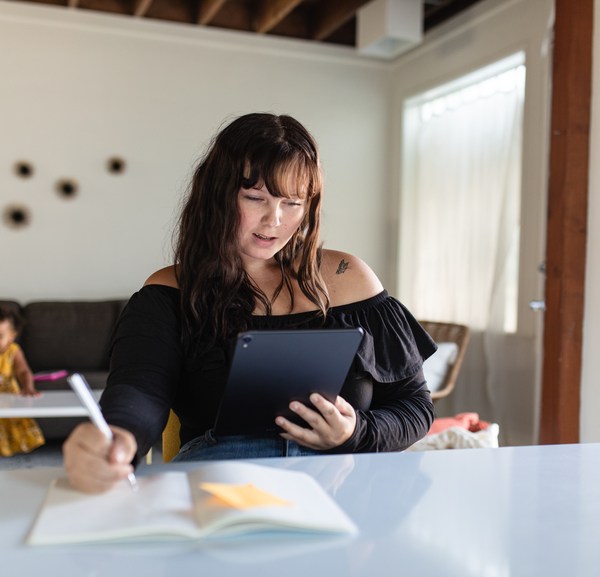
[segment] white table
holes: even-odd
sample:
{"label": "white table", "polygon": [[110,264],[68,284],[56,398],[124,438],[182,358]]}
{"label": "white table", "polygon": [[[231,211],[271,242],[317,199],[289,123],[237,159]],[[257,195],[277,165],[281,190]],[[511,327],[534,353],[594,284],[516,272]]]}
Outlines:
{"label": "white table", "polygon": [[[43,391],[41,397],[26,397],[14,394],[0,394],[0,418],[35,417],[70,417],[87,416],[87,412],[73,391],[69,390],[59,391]],[[93,393],[97,401],[102,393],[102,390],[94,390]]]}
{"label": "white table", "polygon": [[[0,557],[4,571],[22,577],[49,575],[65,577],[174,576],[175,575],[289,577],[358,577],[597,577],[600,573],[600,444],[437,451],[418,453],[330,456],[256,461],[271,466],[285,466],[307,471],[320,481],[361,528],[359,537],[349,542],[304,537],[284,538],[256,536],[225,541],[85,545],[58,547],[28,547],[23,542],[44,496],[48,482],[63,472],[56,468],[0,471]],[[191,469],[196,464],[140,466],[138,474],[170,468]]]}

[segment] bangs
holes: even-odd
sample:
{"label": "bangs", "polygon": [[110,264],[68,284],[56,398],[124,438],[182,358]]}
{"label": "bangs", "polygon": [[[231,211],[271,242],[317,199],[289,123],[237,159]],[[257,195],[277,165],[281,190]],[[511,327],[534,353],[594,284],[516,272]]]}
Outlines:
{"label": "bangs", "polygon": [[302,200],[308,200],[320,194],[322,187],[321,174],[317,163],[307,159],[295,150],[291,155],[281,156],[262,160],[252,159],[247,159],[242,182],[243,188],[251,188],[263,183],[272,196],[288,198],[298,198]]}

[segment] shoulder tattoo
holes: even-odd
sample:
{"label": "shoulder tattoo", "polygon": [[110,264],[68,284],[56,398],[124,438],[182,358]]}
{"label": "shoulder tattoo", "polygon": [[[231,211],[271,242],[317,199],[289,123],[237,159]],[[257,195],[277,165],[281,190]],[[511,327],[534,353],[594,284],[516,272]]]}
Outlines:
{"label": "shoulder tattoo", "polygon": [[340,262],[336,271],[336,274],[344,274],[349,266],[349,262],[342,259]]}

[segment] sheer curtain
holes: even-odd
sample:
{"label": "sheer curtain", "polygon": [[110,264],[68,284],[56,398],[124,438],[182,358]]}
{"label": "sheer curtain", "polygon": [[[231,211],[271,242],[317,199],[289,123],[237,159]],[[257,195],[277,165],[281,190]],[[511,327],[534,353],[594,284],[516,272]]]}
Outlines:
{"label": "sheer curtain", "polygon": [[472,328],[472,339],[460,380],[460,385],[449,399],[435,406],[448,414],[470,410],[478,411],[483,419],[498,422],[505,439],[510,436],[512,409],[509,396],[504,394],[503,385],[512,378],[506,356],[513,345],[517,324],[518,261],[520,234],[521,152],[525,67],[514,63],[499,73],[482,72],[479,80],[463,79],[460,88],[441,87],[437,95],[423,95],[406,104],[404,117],[403,170],[399,294],[418,318],[463,323]]}

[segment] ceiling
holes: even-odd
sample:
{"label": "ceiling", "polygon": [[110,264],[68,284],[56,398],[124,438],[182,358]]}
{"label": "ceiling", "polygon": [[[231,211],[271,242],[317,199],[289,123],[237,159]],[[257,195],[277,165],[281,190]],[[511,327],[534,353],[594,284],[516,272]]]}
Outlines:
{"label": "ceiling", "polygon": [[[128,17],[169,21],[284,37],[349,46],[356,46],[356,12],[370,0],[12,0],[38,4],[61,6],[66,9],[85,10],[122,15]],[[424,31],[429,30],[481,0],[423,0]]]}

